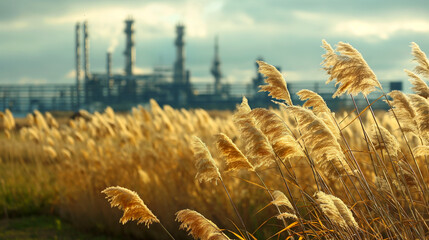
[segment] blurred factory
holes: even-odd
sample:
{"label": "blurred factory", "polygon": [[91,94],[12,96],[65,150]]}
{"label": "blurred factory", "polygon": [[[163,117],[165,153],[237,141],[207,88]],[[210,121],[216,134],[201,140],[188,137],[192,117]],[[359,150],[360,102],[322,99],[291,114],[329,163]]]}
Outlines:
{"label": "blurred factory", "polygon": [[[190,108],[215,106],[218,108],[229,108],[234,107],[239,97],[231,97],[229,85],[222,82],[222,78],[221,63],[219,55],[219,46],[217,37],[215,38],[214,51],[214,57],[210,71],[214,80],[210,92],[202,93],[198,91],[191,81],[191,71],[186,67],[185,44],[185,26],[181,24],[176,25],[176,36],[174,43],[176,50],[176,58],[171,68],[161,67],[156,67],[150,73],[136,74],[134,70],[135,68],[136,51],[135,46],[135,27],[133,18],[128,18],[125,22],[124,34],[125,32],[124,68],[122,73],[112,73],[112,54],[107,51],[106,58],[106,71],[103,73],[91,73],[90,68],[89,56],[90,51],[88,23],[84,21],[82,32],[80,23],[76,23],[76,50],[75,54],[76,64],[76,73],[80,73],[81,69],[81,54],[83,51],[83,79],[80,79],[81,74],[76,74],[76,87],[79,93],[77,96],[77,105],[82,108],[92,108],[94,105],[111,106],[118,109],[128,109],[137,103],[146,103],[152,98],[156,100],[161,104],[168,104],[174,107],[183,107]],[[83,45],[81,49],[81,31],[83,35]]]}
{"label": "blurred factory", "polygon": [[[90,111],[100,111],[109,106],[119,111],[126,111],[137,105],[147,105],[150,99],[154,99],[161,105],[167,104],[177,108],[234,109],[236,105],[241,102],[242,96],[247,96],[252,107],[266,107],[272,104],[271,99],[267,93],[258,93],[258,86],[264,84],[264,78],[258,71],[258,66],[255,61],[255,76],[246,83],[227,84],[221,69],[221,59],[219,55],[219,42],[217,36],[214,41],[214,50],[211,66],[207,65],[207,70],[213,77],[213,81],[209,83],[203,83],[193,82],[191,72],[186,66],[185,41],[185,26],[181,24],[176,25],[176,36],[173,43],[176,49],[175,60],[170,67],[154,67],[152,71],[147,73],[136,73],[135,68],[136,60],[135,25],[134,19],[126,18],[124,32],[125,36],[124,65],[123,72],[117,73],[112,71],[112,52],[106,52],[106,67],[104,72],[90,72],[90,34],[88,22],[76,23],[75,30],[75,65],[76,79],[74,84],[14,85],[0,85],[0,112],[9,109],[16,113],[28,113],[36,109],[40,111],[76,111],[80,109],[86,109]],[[288,83],[288,88],[295,103],[300,103],[295,93],[302,89],[308,89],[316,92],[324,98],[331,109],[352,108],[352,103],[346,95],[339,99],[332,99],[332,95],[335,90],[334,84],[326,85],[322,82],[305,81],[294,83]],[[383,88],[389,90],[402,90],[402,81],[383,83]],[[366,102],[359,103],[364,106]],[[378,103],[373,107],[377,107]]]}

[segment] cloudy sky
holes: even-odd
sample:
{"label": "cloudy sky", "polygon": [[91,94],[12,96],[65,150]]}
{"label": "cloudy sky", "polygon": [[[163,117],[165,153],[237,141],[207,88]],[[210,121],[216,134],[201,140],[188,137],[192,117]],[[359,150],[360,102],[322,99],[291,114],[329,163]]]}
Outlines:
{"label": "cloudy sky", "polygon": [[415,65],[411,60],[409,42],[417,42],[423,51],[429,53],[429,1],[373,0],[346,1],[342,0],[325,1],[255,0],[240,1],[236,0],[192,0],[100,1],[68,0],[64,1],[0,0],[0,84],[19,83],[74,83],[74,30],[76,22],[88,21],[91,46],[90,61],[92,72],[104,72],[106,51],[113,50],[113,67],[116,72],[123,72],[124,62],[124,21],[129,15],[135,19],[136,55],[137,72],[150,72],[154,66],[172,66],[175,57],[174,40],[176,23],[181,22],[186,25],[186,47],[187,67],[192,73],[192,81],[212,81],[209,71],[213,55],[214,35],[219,35],[222,68],[227,82],[248,82],[255,73],[254,60],[261,55],[268,63],[281,66],[288,82],[307,80],[325,81],[326,75],[320,68],[322,50],[320,41],[325,38],[332,46],[341,41],[350,43],[359,50],[381,81],[396,80],[407,80],[403,68],[412,69]]}

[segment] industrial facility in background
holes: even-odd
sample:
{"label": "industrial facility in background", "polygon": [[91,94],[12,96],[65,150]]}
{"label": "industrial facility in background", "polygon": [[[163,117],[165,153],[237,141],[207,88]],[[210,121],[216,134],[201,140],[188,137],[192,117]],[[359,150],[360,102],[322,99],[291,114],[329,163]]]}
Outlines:
{"label": "industrial facility in background", "polygon": [[[191,78],[191,71],[186,67],[185,40],[185,26],[181,24],[176,25],[176,36],[174,43],[176,50],[175,62],[170,65],[173,67],[155,67],[152,72],[138,74],[134,71],[135,67],[136,51],[134,19],[129,18],[125,20],[125,30],[124,70],[121,74],[112,72],[112,52],[106,52],[106,71],[97,73],[90,71],[90,32],[88,26],[88,22],[76,23],[75,30],[75,64],[76,80],[75,84],[15,85],[0,85],[0,112],[10,108],[13,112],[27,113],[37,109],[41,111],[76,111],[80,109],[86,109],[92,111],[99,111],[109,106],[119,111],[126,111],[139,104],[143,105],[148,104],[150,99],[154,99],[161,105],[167,104],[177,108],[233,109],[239,103],[244,95],[248,98],[252,107],[265,107],[273,103],[266,93],[258,93],[258,86],[264,84],[264,78],[258,71],[258,66],[255,61],[255,77],[248,83],[241,83],[229,84],[224,82],[224,76],[222,72],[218,37],[215,37],[214,46],[214,54],[212,65],[207,68],[213,77],[213,83],[201,83],[193,82]],[[308,89],[319,93],[333,110],[350,107],[352,103],[348,100],[343,101],[333,100],[331,96],[335,89],[334,85],[326,85],[322,83],[305,81],[297,83],[288,83],[288,88],[294,101],[298,104],[299,100],[294,93],[302,89]],[[395,90],[402,90],[402,82],[390,82],[386,89]]]}
{"label": "industrial facility in background", "polygon": [[176,25],[176,38],[174,42],[176,49],[176,58],[172,68],[159,67],[154,69],[151,73],[136,74],[134,71],[136,55],[135,44],[135,33],[134,20],[129,17],[125,22],[125,28],[124,32],[126,37],[124,54],[125,64],[123,73],[112,73],[112,56],[110,52],[107,52],[106,59],[106,71],[103,73],[94,73],[90,72],[89,55],[89,43],[88,22],[83,22],[83,59],[84,79],[80,79],[81,63],[80,23],[76,23],[76,88],[79,89],[76,100],[77,108],[97,108],[97,106],[111,106],[117,109],[128,109],[136,104],[146,103],[152,98],[156,100],[161,104],[168,104],[174,107],[183,107],[190,108],[215,106],[219,108],[230,108],[235,106],[236,102],[240,98],[230,96],[228,85],[221,83],[222,76],[220,66],[218,38],[215,39],[215,53],[211,72],[214,78],[213,92],[210,93],[198,94],[196,90],[191,83],[191,72],[186,68],[185,45],[185,26],[181,24]]}

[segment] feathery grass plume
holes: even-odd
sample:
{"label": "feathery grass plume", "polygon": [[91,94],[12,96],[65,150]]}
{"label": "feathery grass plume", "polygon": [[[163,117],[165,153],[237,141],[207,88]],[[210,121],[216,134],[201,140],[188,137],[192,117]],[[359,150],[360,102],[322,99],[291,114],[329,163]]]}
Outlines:
{"label": "feathery grass plume", "polygon": [[207,147],[203,141],[194,135],[192,143],[192,149],[194,153],[195,165],[197,169],[197,173],[195,177],[199,182],[207,181],[209,182],[213,180],[217,183],[217,180],[221,178],[219,170]]}
{"label": "feathery grass plume", "polygon": [[330,195],[330,199],[331,198],[342,217],[345,221],[349,227],[357,229],[359,229],[359,226],[354,217],[351,211],[342,200],[337,197]]}
{"label": "feathery grass plume", "polygon": [[50,146],[43,146],[43,150],[45,154],[47,154],[49,158],[54,159],[57,157],[57,152]]}
{"label": "feathery grass plume", "polygon": [[327,52],[323,56],[325,59],[322,64],[327,72],[330,76],[326,82],[327,84],[336,78],[336,85],[340,85],[335,93],[334,92],[333,98],[340,96],[346,93],[354,95],[361,93],[365,96],[374,91],[376,87],[383,89],[376,76],[358,51],[349,44],[341,42],[338,43],[336,50],[340,55],[336,55],[333,51],[330,45],[325,41],[323,41],[323,48],[325,48]]}
{"label": "feathery grass plume", "polygon": [[124,213],[120,220],[120,223],[124,224],[129,221],[137,220],[137,224],[144,223],[148,228],[151,223],[155,222],[159,223],[158,219],[147,207],[137,193],[126,188],[117,186],[115,187],[109,187],[103,190],[102,193],[107,194],[106,198],[110,203],[111,207],[117,207],[125,212]]}
{"label": "feathery grass plume", "polygon": [[296,116],[298,123],[298,127],[301,131],[302,136],[301,137],[308,150],[311,157],[315,162],[316,167],[322,170],[326,177],[333,179],[336,179],[337,173],[344,174],[354,175],[348,164],[346,163],[344,154],[342,152],[341,147],[337,141],[336,137],[325,123],[311,111],[302,107],[292,106],[286,108]]}
{"label": "feathery grass plume", "polygon": [[296,93],[299,97],[301,101],[305,101],[304,105],[302,106],[308,108],[312,107],[312,109],[315,114],[322,113],[331,113],[330,109],[329,108],[323,98],[318,94],[312,91],[307,89],[303,89]]}
{"label": "feathery grass plume", "polygon": [[422,157],[429,156],[429,146],[425,146],[422,145],[415,147],[413,150],[414,155],[417,157]]}
{"label": "feathery grass plume", "polygon": [[[369,136],[376,149],[380,149],[385,148],[391,156],[397,157],[400,150],[400,145],[396,138],[391,134],[388,130],[381,126],[379,126],[380,131],[379,133],[378,127],[374,124],[369,134]],[[381,131],[382,136],[380,137],[379,135]]]}
{"label": "feathery grass plume", "polygon": [[272,111],[265,109],[261,108],[257,108],[252,110],[250,115],[256,120],[255,123],[256,125],[267,138],[271,145],[275,153],[283,160],[292,157],[301,156],[305,156],[301,148],[294,138],[291,134],[284,121],[276,114]]}
{"label": "feathery grass plume", "polygon": [[426,99],[416,94],[410,94],[409,97],[412,105],[416,113],[415,121],[417,122],[418,129],[421,137],[428,143],[429,143],[429,120],[428,122],[429,116],[429,101]]}
{"label": "feathery grass plume", "polygon": [[289,213],[285,212],[284,213],[278,214],[276,217],[278,220],[289,219],[297,220],[298,219],[296,215],[294,214]]}
{"label": "feathery grass plume", "polygon": [[275,154],[266,136],[258,129],[253,125],[252,121],[249,120],[248,122],[243,122],[242,125],[240,134],[242,140],[246,142],[245,148],[247,157],[253,165],[256,170],[262,167],[267,167],[274,163]]}
{"label": "feathery grass plume", "polygon": [[64,148],[60,151],[63,159],[64,158],[66,160],[70,160],[71,158],[71,152],[68,150]]}
{"label": "feathery grass plume", "polygon": [[[410,102],[408,97],[403,93],[400,91],[395,90],[387,94],[394,100],[390,101],[396,116],[401,125],[402,130],[405,132],[414,133],[412,134],[418,135],[418,131],[417,124],[415,120],[416,115],[415,111]],[[390,112],[393,110],[389,110]]]}
{"label": "feathery grass plume", "polygon": [[376,176],[375,179],[374,183],[378,191],[381,192],[389,193],[390,192],[389,188],[390,189],[388,182],[384,179],[380,177]]}
{"label": "feathery grass plume", "polygon": [[6,127],[7,130],[12,130],[16,125],[15,120],[12,113],[9,109],[6,109],[4,115],[5,113],[5,118],[7,119],[8,125]]}
{"label": "feathery grass plume", "polygon": [[411,79],[409,79],[413,86],[412,89],[415,93],[427,99],[429,98],[429,88],[427,84],[415,74],[412,72],[408,70],[404,70]]}
{"label": "feathery grass plume", "polygon": [[336,54],[334,50],[331,46],[326,40],[322,39],[322,46],[320,46],[326,50],[325,54],[322,55],[323,60],[321,64],[326,71],[330,74],[332,67],[333,66],[337,63],[338,59],[338,55]]}
{"label": "feathery grass plume", "polygon": [[59,126],[58,122],[56,120],[52,115],[51,113],[47,112],[45,114],[45,118],[47,123],[49,127],[54,128],[58,128]]}
{"label": "feathery grass plume", "polygon": [[229,238],[224,234],[221,231],[216,224],[209,220],[199,213],[195,211],[187,209],[177,211],[176,216],[176,221],[181,222],[180,229],[186,230],[194,239],[209,240],[228,240]]}
{"label": "feathery grass plume", "polygon": [[340,226],[344,228],[347,228],[347,224],[341,215],[341,214],[337,208],[329,194],[327,194],[321,191],[319,191],[314,194],[315,199],[323,213],[325,214],[332,223]]}
{"label": "feathery grass plume", "polygon": [[246,143],[245,148],[245,154],[252,164],[255,169],[257,169],[263,166],[268,166],[275,161],[274,160],[275,155],[271,146],[267,138],[255,125],[255,120],[250,114],[251,110],[247,100],[244,96],[242,102],[238,107],[236,111],[233,116],[233,121],[237,126],[240,132],[240,137],[242,141]]}
{"label": "feathery grass plume", "polygon": [[353,228],[358,229],[359,227],[350,210],[344,203],[342,200],[332,195],[325,193],[321,191],[315,192],[315,199],[322,211],[328,218],[332,223],[337,225],[343,228]]}
{"label": "feathery grass plume", "polygon": [[403,176],[403,180],[401,177],[400,179],[403,184],[405,184],[409,187],[417,187],[418,185],[415,175],[415,174],[412,170],[411,166],[409,164],[402,160],[396,162],[397,164],[398,169],[399,173]]}
{"label": "feathery grass plume", "polygon": [[45,119],[41,113],[37,110],[35,110],[34,113],[34,118],[36,125],[39,128],[37,129],[41,129],[48,130],[49,129],[48,125],[45,120]]}
{"label": "feathery grass plume", "polygon": [[226,166],[225,171],[232,171],[242,169],[253,171],[254,171],[254,169],[250,162],[248,160],[244,155],[232,141],[229,137],[222,133],[216,135],[217,139],[216,144],[217,148],[219,151],[221,156],[225,159],[226,163]]}
{"label": "feathery grass plume", "polygon": [[282,74],[278,71],[276,67],[273,66],[262,61],[257,61],[259,68],[259,72],[267,77],[265,81],[269,85],[263,85],[259,86],[261,91],[265,92],[269,92],[269,96],[271,96],[276,99],[283,100],[289,105],[292,106],[292,102],[287,86],[286,82]]}
{"label": "feathery grass plume", "polygon": [[82,109],[83,110],[79,110],[79,116],[83,118],[88,121],[90,121],[92,118],[92,114],[87,111]]}
{"label": "feathery grass plume", "polygon": [[30,127],[34,125],[35,121],[33,114],[29,113],[26,115],[26,122]]}
{"label": "feathery grass plume", "polygon": [[5,113],[1,112],[0,113],[1,127],[5,130],[12,130],[15,126],[15,121],[11,112],[7,109],[6,109]]}
{"label": "feathery grass plume", "polygon": [[280,206],[284,206],[288,208],[289,211],[290,209],[293,213],[295,212],[293,207],[289,200],[284,194],[283,192],[277,190],[272,193],[274,200],[270,203],[279,207]]}
{"label": "feathery grass plume", "polygon": [[338,127],[334,121],[333,116],[331,111],[322,97],[316,93],[310,90],[305,89],[300,91],[297,94],[299,97],[301,101],[303,101],[308,100],[302,106],[308,108],[312,107],[312,111],[323,120],[332,132],[336,137],[337,139],[341,139],[340,129],[339,131]]}
{"label": "feathery grass plume", "polygon": [[243,126],[244,123],[249,121],[250,118],[248,116],[251,110],[250,106],[248,105],[248,101],[246,97],[243,96],[242,101],[240,105],[237,105],[235,113],[233,115],[233,119],[234,123],[238,126],[238,128],[244,127]]}
{"label": "feathery grass plume", "polygon": [[330,130],[335,136],[338,141],[339,141],[342,139],[340,130],[334,119],[333,115],[330,115],[333,113],[320,112],[322,113],[317,114],[317,115],[327,126]]}
{"label": "feathery grass plume", "polygon": [[411,45],[412,50],[412,54],[414,57],[414,59],[413,60],[417,62],[419,65],[414,68],[414,71],[418,74],[422,74],[424,77],[429,78],[429,62],[426,56],[426,55],[415,42],[412,42]]}

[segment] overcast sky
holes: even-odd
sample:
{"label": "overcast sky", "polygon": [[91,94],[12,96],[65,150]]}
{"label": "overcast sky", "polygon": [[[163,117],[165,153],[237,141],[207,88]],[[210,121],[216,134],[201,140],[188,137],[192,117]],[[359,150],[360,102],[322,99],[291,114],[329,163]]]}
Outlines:
{"label": "overcast sky", "polygon": [[324,52],[320,40],[325,39],[333,46],[339,41],[348,42],[358,49],[381,81],[408,79],[402,69],[412,69],[415,65],[410,54],[410,42],[415,41],[429,56],[429,0],[418,1],[392,0],[326,1],[252,0],[240,1],[236,0],[140,1],[98,1],[70,0],[64,1],[0,0],[0,84],[19,83],[74,83],[74,73],[75,23],[87,20],[89,24],[90,44],[90,63],[92,72],[105,72],[106,52],[109,48],[113,51],[113,67],[116,72],[123,72],[124,62],[123,52],[125,44],[124,21],[129,15],[135,19],[136,55],[137,72],[150,72],[153,67],[161,65],[172,66],[175,58],[174,40],[176,23],[181,22],[186,25],[186,64],[192,75],[192,81],[212,81],[209,71],[214,54],[213,45],[215,35],[219,35],[221,66],[227,82],[248,82],[255,73],[254,60],[261,55],[268,63],[280,66],[285,74],[288,82],[307,80],[325,81],[327,77],[324,71],[320,69],[321,56]]}

